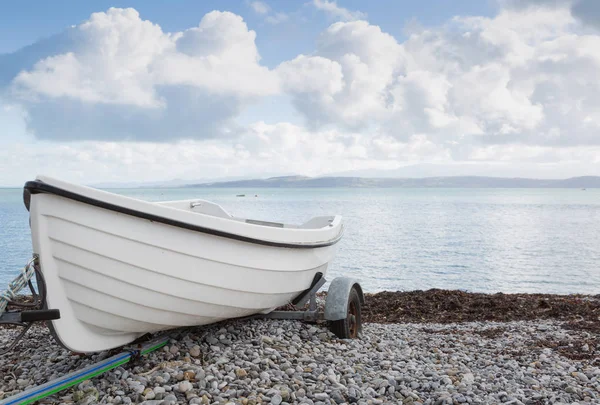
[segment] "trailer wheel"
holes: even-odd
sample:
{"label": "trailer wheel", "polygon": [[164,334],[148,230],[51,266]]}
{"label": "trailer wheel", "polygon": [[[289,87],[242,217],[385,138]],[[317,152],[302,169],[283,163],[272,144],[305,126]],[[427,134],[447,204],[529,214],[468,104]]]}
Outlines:
{"label": "trailer wheel", "polygon": [[339,320],[331,321],[330,328],[333,333],[338,337],[343,339],[350,338],[357,338],[362,327],[361,322],[361,302],[359,294],[355,286],[353,286],[349,293],[348,302],[348,310],[347,317]]}

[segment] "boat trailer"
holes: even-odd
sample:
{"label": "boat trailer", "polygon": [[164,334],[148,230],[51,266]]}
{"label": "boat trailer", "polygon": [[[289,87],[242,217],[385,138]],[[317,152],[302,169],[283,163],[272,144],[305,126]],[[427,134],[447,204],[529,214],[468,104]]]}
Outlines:
{"label": "boat trailer", "polygon": [[[361,316],[361,309],[364,302],[364,295],[359,281],[346,277],[337,277],[329,284],[323,311],[318,307],[317,292],[327,282],[322,273],[317,273],[310,287],[291,302],[286,309],[277,310],[264,314],[257,314],[242,318],[236,318],[228,320],[273,319],[299,320],[312,323],[327,322],[331,331],[340,339],[358,338],[362,329]],[[123,347],[123,351],[111,357],[65,375],[59,378],[11,396],[1,401],[0,405],[21,405],[30,404],[52,395],[125,364],[165,346],[173,337],[190,328],[186,327],[169,331],[143,342],[144,337],[139,338],[137,343]],[[37,322],[43,322],[60,319],[60,311],[56,309],[47,309],[45,301],[45,283],[36,259],[31,264],[35,272],[39,293],[35,290],[29,278],[27,282],[34,299],[34,303],[21,303],[9,301],[9,305],[35,309],[22,311],[15,310],[0,313],[0,325],[10,324],[24,328],[14,341],[5,348],[0,350],[0,356],[15,348],[31,326]]]}
{"label": "boat trailer", "polygon": [[[0,348],[0,356],[12,350],[25,335],[30,328],[37,322],[42,322],[60,319],[60,311],[57,309],[48,309],[46,306],[46,285],[44,277],[39,266],[39,257],[35,254],[21,272],[8,286],[7,290],[0,295],[0,325],[11,325],[22,328],[20,333],[6,348]],[[32,299],[32,303],[15,301],[18,292],[26,286],[30,287],[29,288]],[[19,308],[29,309],[24,311],[18,310],[7,311],[8,306]],[[37,291],[32,282],[32,277],[36,277]]]}
{"label": "boat trailer", "polygon": [[[317,291],[327,282],[322,273],[317,273],[310,288],[301,294],[290,303],[294,310],[278,310],[263,314],[255,315],[251,318],[284,319],[294,319],[309,322],[328,322],[330,330],[339,338],[358,338],[361,330],[361,309],[364,302],[364,295],[358,280],[346,277],[340,277],[334,278],[328,288],[323,312],[318,308],[317,297]],[[308,302],[308,308],[301,310],[295,309],[299,307],[305,307]]]}

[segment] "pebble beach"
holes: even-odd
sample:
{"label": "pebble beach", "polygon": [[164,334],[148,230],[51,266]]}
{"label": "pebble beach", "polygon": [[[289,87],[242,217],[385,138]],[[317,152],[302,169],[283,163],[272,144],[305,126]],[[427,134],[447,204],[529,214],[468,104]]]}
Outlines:
{"label": "pebble beach", "polygon": [[[533,298],[544,314],[532,319],[520,319],[517,311],[506,321],[480,320],[457,321],[443,314],[471,313],[472,309],[465,299],[453,310],[439,306],[438,317],[418,322],[396,316],[400,307],[374,308],[378,296],[367,296],[363,328],[360,339],[340,340],[323,325],[283,320],[260,320],[228,321],[206,327],[193,328],[174,335],[168,346],[48,398],[40,403],[89,404],[97,403],[162,405],[179,404],[374,404],[600,404],[600,354],[595,320],[600,321],[598,297],[548,299],[541,305],[538,297]],[[43,325],[32,329],[14,352],[0,357],[0,397],[5,399],[32,386],[38,385],[107,357],[109,353],[83,356],[70,353],[59,346]],[[6,343],[18,331],[0,328],[0,339]],[[448,304],[467,294],[457,292],[446,296]],[[407,296],[414,302],[414,297],[397,294],[399,307]],[[386,310],[389,316],[381,318]]]}

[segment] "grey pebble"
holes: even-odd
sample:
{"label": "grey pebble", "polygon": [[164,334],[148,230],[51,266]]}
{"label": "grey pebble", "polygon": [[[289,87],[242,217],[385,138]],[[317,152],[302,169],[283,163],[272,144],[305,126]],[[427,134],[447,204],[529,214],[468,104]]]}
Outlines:
{"label": "grey pebble", "polygon": [[317,400],[324,401],[329,399],[329,395],[326,393],[316,393],[312,396]]}
{"label": "grey pebble", "polygon": [[[573,342],[574,348],[583,347],[576,339],[589,339],[585,331],[571,330],[565,331],[560,323],[542,320],[510,323],[476,322],[457,324],[408,324],[396,325],[364,324],[361,339],[337,340],[323,327],[289,320],[247,320],[193,329],[172,340],[168,348],[148,354],[135,363],[126,364],[59,394],[57,402],[87,405],[98,402],[119,404],[144,403],[148,405],[240,403],[245,397],[248,404],[269,403],[277,405],[292,403],[319,404],[394,404],[431,405],[497,403],[509,404],[544,403],[599,403],[600,368],[590,360],[574,360],[564,357],[555,349],[531,346],[531,342],[559,339]],[[106,355],[73,356],[55,343],[46,329],[35,325],[30,330],[31,337],[22,342],[15,353],[5,355],[0,368],[0,395],[5,399],[22,389],[89,365]],[[17,331],[0,328],[0,339],[7,340]],[[490,338],[484,331],[498,327],[507,331]],[[519,352],[518,347],[532,347]]]}

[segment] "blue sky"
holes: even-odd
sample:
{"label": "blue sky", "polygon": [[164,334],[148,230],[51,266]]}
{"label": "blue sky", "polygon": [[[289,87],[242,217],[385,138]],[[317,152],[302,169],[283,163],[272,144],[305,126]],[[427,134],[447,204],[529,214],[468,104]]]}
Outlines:
{"label": "blue sky", "polygon": [[[600,2],[593,0],[365,1],[306,0],[300,1],[50,1],[26,1],[2,3],[0,10],[0,185],[18,185],[40,173],[82,182],[162,181],[177,178],[194,180],[226,177],[257,177],[293,173],[316,176],[342,172],[400,174],[409,166],[411,175],[476,174],[480,175],[565,178],[573,175],[600,175],[600,22]],[[23,168],[23,158],[32,163]]]}

